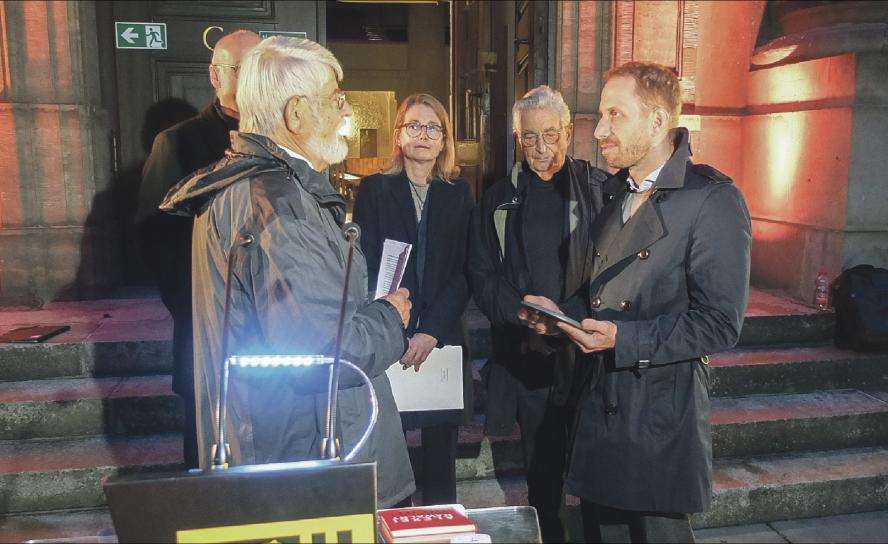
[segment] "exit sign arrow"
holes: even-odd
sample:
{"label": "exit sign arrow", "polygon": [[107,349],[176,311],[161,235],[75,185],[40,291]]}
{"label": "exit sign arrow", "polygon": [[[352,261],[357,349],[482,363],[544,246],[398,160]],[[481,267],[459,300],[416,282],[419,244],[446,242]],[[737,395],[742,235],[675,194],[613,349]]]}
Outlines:
{"label": "exit sign arrow", "polygon": [[130,44],[135,44],[134,38],[139,38],[139,34],[135,32],[133,27],[128,27],[121,35],[122,38],[126,40]]}

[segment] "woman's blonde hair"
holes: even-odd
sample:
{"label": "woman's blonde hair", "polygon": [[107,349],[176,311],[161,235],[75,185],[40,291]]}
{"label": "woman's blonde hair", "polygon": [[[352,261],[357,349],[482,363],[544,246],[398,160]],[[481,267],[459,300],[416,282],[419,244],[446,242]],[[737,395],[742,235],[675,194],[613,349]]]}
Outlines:
{"label": "woman's blonde hair", "polygon": [[413,105],[424,105],[432,109],[444,128],[443,141],[444,145],[436,160],[432,175],[449,183],[451,179],[459,175],[459,168],[456,164],[456,151],[454,142],[452,124],[445,108],[436,98],[428,94],[422,93],[409,96],[399,105],[394,124],[393,141],[390,166],[385,170],[385,174],[400,174],[404,168],[404,158],[399,143],[400,128],[404,121],[407,112]]}

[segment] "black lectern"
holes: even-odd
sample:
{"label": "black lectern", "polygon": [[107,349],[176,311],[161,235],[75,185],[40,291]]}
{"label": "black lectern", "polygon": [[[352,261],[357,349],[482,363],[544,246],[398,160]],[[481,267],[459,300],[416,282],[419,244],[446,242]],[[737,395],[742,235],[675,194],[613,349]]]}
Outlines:
{"label": "black lectern", "polygon": [[347,464],[328,461],[237,466],[227,469],[116,477],[105,482],[104,487],[119,542],[200,542],[211,543],[234,542],[374,542],[376,533],[376,463]]}

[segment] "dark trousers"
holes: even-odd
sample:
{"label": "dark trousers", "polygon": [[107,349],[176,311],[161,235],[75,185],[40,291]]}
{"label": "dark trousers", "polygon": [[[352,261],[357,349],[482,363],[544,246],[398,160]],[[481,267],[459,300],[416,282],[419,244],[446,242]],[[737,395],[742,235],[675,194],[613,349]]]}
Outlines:
{"label": "dark trousers", "polygon": [[519,394],[518,403],[518,422],[520,427],[528,491],[528,503],[536,509],[544,542],[565,542],[564,528],[559,516],[563,493],[563,484],[571,411],[567,408],[554,406],[548,402],[549,391],[547,387],[525,391]]}
{"label": "dark trousers", "polygon": [[581,511],[586,542],[617,543],[694,543],[694,538],[688,514],[680,513],[638,512],[612,508],[581,500]]}
{"label": "dark trousers", "polygon": [[429,426],[421,428],[421,452],[423,463],[423,475],[421,481],[422,496],[424,505],[442,504],[452,504],[457,502],[456,495],[456,471],[455,467],[458,432],[458,425],[448,423]]}

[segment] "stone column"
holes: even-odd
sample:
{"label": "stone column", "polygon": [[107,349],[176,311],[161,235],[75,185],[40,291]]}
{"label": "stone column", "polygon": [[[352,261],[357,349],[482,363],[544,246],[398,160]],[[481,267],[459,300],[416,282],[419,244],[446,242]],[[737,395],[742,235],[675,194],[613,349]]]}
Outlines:
{"label": "stone column", "polygon": [[37,1],[8,1],[0,4],[0,155],[0,303],[23,303],[37,306],[52,300],[86,298],[100,294],[113,285],[117,274],[116,250],[110,220],[111,143],[109,114],[102,106],[99,70],[95,5],[91,2]]}
{"label": "stone column", "polygon": [[749,91],[749,122],[744,149],[748,157],[744,172],[747,182],[759,185],[749,204],[754,217],[753,279],[757,284],[782,290],[803,301],[812,301],[815,277],[822,268],[834,279],[842,270],[862,263],[888,268],[888,153],[884,150],[888,135],[888,88],[884,85],[888,67],[888,5],[882,2],[852,1],[844,2],[774,2],[769,8],[783,35],[757,48],[752,57]]}

